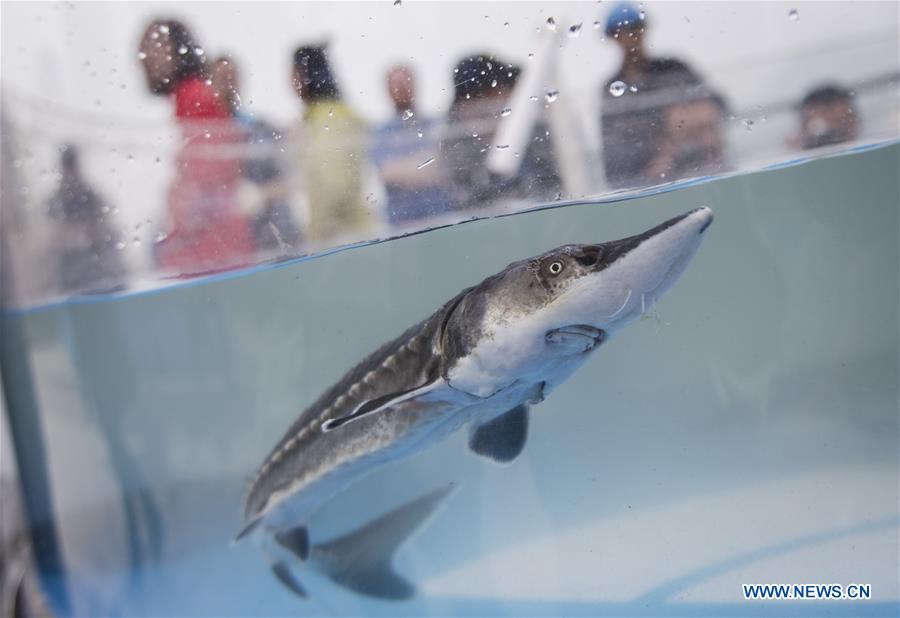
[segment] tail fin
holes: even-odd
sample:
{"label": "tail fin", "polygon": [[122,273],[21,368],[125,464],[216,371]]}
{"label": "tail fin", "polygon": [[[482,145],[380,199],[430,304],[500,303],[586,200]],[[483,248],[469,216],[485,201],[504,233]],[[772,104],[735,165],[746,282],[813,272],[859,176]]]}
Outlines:
{"label": "tail fin", "polygon": [[385,599],[400,600],[412,597],[415,592],[414,586],[392,569],[393,554],[429,517],[453,489],[453,484],[431,492],[382,515],[354,531],[328,542],[315,545],[312,552],[312,557],[319,569],[337,583],[364,595]]}

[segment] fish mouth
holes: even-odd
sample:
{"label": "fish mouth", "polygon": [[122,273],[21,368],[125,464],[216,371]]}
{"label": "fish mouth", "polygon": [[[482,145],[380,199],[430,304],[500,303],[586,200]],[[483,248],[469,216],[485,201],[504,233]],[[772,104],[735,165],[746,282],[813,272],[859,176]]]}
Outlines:
{"label": "fish mouth", "polygon": [[577,346],[583,346],[585,351],[590,350],[599,345],[605,340],[607,336],[606,331],[589,325],[579,324],[566,326],[548,331],[545,335],[545,338],[548,343],[565,343],[570,346],[574,344]]}

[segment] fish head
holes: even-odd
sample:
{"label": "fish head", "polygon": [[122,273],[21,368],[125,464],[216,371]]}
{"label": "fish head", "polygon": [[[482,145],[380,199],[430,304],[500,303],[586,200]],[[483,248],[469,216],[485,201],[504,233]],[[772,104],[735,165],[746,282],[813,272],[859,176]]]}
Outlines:
{"label": "fish head", "polygon": [[670,289],[683,273],[702,241],[705,232],[713,220],[712,210],[703,207],[673,218],[638,235],[594,245],[570,245],[562,247],[536,258],[535,274],[550,292],[550,298],[539,313],[548,331],[575,325],[585,325],[601,330],[610,337],[654,306],[657,300]]}
{"label": "fish head", "polygon": [[695,253],[714,216],[709,208],[700,208],[662,223],[638,235],[605,243],[565,245],[528,260],[511,264],[503,271],[487,279],[464,296],[447,321],[443,349],[449,370],[445,373],[452,386],[483,397],[499,391],[513,382],[527,380],[529,375],[538,380],[559,357],[584,355],[647,311],[678,279]]}

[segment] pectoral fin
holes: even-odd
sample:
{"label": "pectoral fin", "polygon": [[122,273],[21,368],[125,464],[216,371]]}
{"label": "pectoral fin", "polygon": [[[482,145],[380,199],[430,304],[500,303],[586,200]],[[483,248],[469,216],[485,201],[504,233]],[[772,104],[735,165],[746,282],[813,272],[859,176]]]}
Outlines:
{"label": "pectoral fin", "polygon": [[523,450],[527,439],[528,423],[528,405],[522,404],[494,418],[474,427],[470,433],[469,446],[473,452],[501,463],[507,463],[513,461]]}
{"label": "pectoral fin", "polygon": [[287,549],[297,556],[301,561],[305,562],[308,558],[310,549],[309,536],[306,528],[302,526],[292,529],[279,532],[274,535],[275,540],[283,547]]}
{"label": "pectoral fin", "polygon": [[288,565],[282,562],[278,562],[272,565],[272,572],[281,583],[298,596],[302,598],[306,598],[307,594],[305,589],[291,571]]}
{"label": "pectoral fin", "polygon": [[348,423],[369,415],[375,414],[388,409],[396,405],[414,398],[422,396],[447,384],[443,379],[439,378],[433,381],[418,387],[404,391],[392,393],[363,402],[350,413],[341,417],[327,420],[321,424],[323,432],[328,432]]}

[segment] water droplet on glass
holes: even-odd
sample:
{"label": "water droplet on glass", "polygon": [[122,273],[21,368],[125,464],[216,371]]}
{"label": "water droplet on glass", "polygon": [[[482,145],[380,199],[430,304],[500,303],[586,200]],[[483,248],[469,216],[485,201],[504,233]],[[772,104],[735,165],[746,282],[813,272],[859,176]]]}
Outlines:
{"label": "water droplet on glass", "polygon": [[496,145],[496,148],[499,150],[508,149],[509,147],[508,143],[503,145]]}
{"label": "water droplet on glass", "polygon": [[491,87],[493,88],[497,86],[498,82],[496,79],[493,79],[491,83]]}
{"label": "water droplet on glass", "polygon": [[179,55],[183,55],[187,53],[188,52],[188,48],[186,46],[182,45],[178,48],[178,53]]}
{"label": "water droplet on glass", "polygon": [[573,38],[577,38],[581,31],[583,23],[579,23],[569,27],[569,36]]}
{"label": "water droplet on glass", "polygon": [[424,135],[422,131],[421,130],[417,130],[417,136],[419,139],[423,138]]}
{"label": "water droplet on glass", "polygon": [[555,20],[551,15],[546,21],[547,27],[552,31],[556,31],[556,24]]}
{"label": "water droplet on glass", "polygon": [[629,87],[629,91],[633,93],[637,92],[638,90],[638,88],[636,86],[632,85],[630,86]]}
{"label": "water droplet on glass", "polygon": [[402,4],[402,0],[394,0],[393,5],[395,7],[400,7]]}
{"label": "water droplet on glass", "polygon": [[616,80],[610,84],[609,89],[610,94],[615,97],[620,97],[625,93],[626,89],[626,84],[620,80]]}
{"label": "water droplet on glass", "polygon": [[157,156],[156,158],[155,156],[155,162],[158,166],[161,162],[161,158]]}
{"label": "water droplet on glass", "polygon": [[115,248],[118,250],[124,250],[126,246],[126,244],[124,241],[120,241],[115,244]]}
{"label": "water droplet on glass", "polygon": [[154,241],[155,243],[159,243],[165,240],[168,236],[167,232],[162,231],[158,231],[154,237]]}
{"label": "water droplet on glass", "polygon": [[146,59],[147,55],[145,52],[139,52],[138,55],[138,59],[141,60],[142,60]]}
{"label": "water droplet on glass", "polygon": [[530,102],[531,101],[538,101],[539,99],[539,97],[535,95],[533,95],[529,97]]}
{"label": "water droplet on glass", "polygon": [[169,28],[167,25],[161,24],[158,29],[160,33],[167,34],[169,33]]}
{"label": "water droplet on glass", "polygon": [[402,112],[401,116],[403,120],[407,120],[411,119],[414,115],[414,112],[410,109],[408,109],[403,112]]}
{"label": "water droplet on glass", "polygon": [[559,91],[555,89],[551,89],[546,92],[545,97],[547,103],[552,103],[557,100],[559,95]]}
{"label": "water droplet on glass", "polygon": [[527,57],[529,58],[533,58],[534,57],[534,53],[533,52],[529,52]]}
{"label": "water droplet on glass", "polygon": [[201,56],[204,54],[204,50],[200,47],[196,47],[194,50],[194,52],[197,56]]}
{"label": "water droplet on glass", "polygon": [[799,20],[799,13],[797,9],[791,9],[788,14],[790,20],[795,22]]}
{"label": "water droplet on glass", "polygon": [[511,113],[511,109],[508,107],[505,108],[500,111],[500,116],[503,117],[509,116]]}
{"label": "water droplet on glass", "polygon": [[748,118],[744,120],[744,123],[745,127],[748,131],[752,131],[752,128],[754,124],[755,124],[753,120]]}
{"label": "water droplet on glass", "polygon": [[600,20],[597,20],[593,22],[593,27],[594,29],[598,29],[601,27],[602,23]]}
{"label": "water droplet on glass", "polygon": [[435,157],[430,157],[418,165],[417,166],[417,170],[419,170],[431,164],[435,161]]}
{"label": "water droplet on glass", "polygon": [[132,240],[135,247],[136,246],[140,246],[141,242],[140,238],[136,236],[134,236]]}

